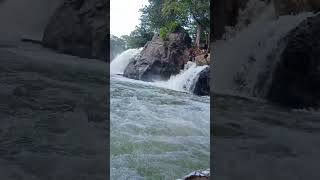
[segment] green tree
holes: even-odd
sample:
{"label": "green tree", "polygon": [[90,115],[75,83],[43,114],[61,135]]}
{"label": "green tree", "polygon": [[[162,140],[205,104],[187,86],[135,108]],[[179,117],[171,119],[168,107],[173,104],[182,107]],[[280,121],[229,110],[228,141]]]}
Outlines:
{"label": "green tree", "polygon": [[142,47],[147,41],[151,40],[154,32],[159,32],[162,39],[166,39],[167,34],[175,30],[179,26],[184,27],[189,33],[196,43],[196,47],[199,48],[201,40],[206,40],[207,45],[208,43],[210,27],[210,1],[206,0],[149,0],[149,4],[141,9],[140,10],[142,14],[140,18],[140,24],[129,36],[125,38],[129,48],[133,48]]}
{"label": "green tree", "polygon": [[[201,37],[205,36],[206,41],[209,45],[210,19],[210,1],[206,0],[164,0],[164,3],[162,9],[162,14],[166,17],[170,16],[172,18],[183,26],[186,27],[192,31],[193,30],[192,26],[196,26],[196,38],[195,43],[198,48],[200,47]],[[169,24],[168,22],[165,24]]]}

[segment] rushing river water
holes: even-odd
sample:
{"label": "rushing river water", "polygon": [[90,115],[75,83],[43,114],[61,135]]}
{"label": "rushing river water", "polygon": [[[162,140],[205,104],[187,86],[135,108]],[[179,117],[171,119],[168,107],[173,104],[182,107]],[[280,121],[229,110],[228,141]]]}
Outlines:
{"label": "rushing river water", "polygon": [[[138,50],[128,50],[112,62],[111,67],[111,75],[111,140],[111,180],[136,179],[166,179],[170,180],[180,178],[195,170],[209,168],[210,144],[210,98],[197,96],[187,91],[190,78],[196,78],[190,71],[196,73],[200,70],[191,64],[190,68],[180,75],[173,77],[168,82],[158,82],[154,83],[138,81],[125,78],[121,75],[116,74],[123,72],[125,63],[119,61],[126,61],[128,64],[128,59],[140,51]],[[187,85],[179,85],[174,83],[185,83]],[[181,76],[188,76],[185,79]],[[183,82],[184,79],[188,82]]]}

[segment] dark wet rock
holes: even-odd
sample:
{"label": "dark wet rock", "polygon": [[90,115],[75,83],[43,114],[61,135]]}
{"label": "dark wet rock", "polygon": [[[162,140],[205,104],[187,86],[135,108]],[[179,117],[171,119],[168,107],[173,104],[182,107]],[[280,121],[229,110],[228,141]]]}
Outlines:
{"label": "dark wet rock", "polygon": [[58,7],[45,29],[43,37],[43,45],[50,48],[58,50],[60,52],[78,56],[88,58],[96,58],[106,60],[107,58],[107,42],[106,38],[107,28],[107,1],[103,0],[65,0],[63,4],[59,7]]}
{"label": "dark wet rock", "polygon": [[207,67],[199,73],[199,77],[195,85],[194,92],[194,94],[202,96],[209,95],[210,95],[210,67]]}
{"label": "dark wet rock", "polygon": [[184,177],[183,180],[209,180],[210,178],[210,169],[206,169],[208,170],[196,171],[195,171]]}
{"label": "dark wet rock", "polygon": [[287,44],[282,53],[274,73],[270,91],[269,92],[267,97],[271,100],[282,104],[291,107],[299,108],[304,107],[320,107],[320,29],[320,15],[317,16],[308,18],[304,21],[296,28],[289,33],[286,37]]}
{"label": "dark wet rock", "polygon": [[141,52],[139,56],[132,60],[125,69],[124,76],[129,78],[147,81],[150,81],[158,79],[169,79],[171,75],[178,74],[188,60],[188,49],[191,45],[191,39],[186,31],[182,28],[178,28],[175,32],[168,34],[168,40],[161,40],[158,34],[155,35],[151,41],[147,43]]}

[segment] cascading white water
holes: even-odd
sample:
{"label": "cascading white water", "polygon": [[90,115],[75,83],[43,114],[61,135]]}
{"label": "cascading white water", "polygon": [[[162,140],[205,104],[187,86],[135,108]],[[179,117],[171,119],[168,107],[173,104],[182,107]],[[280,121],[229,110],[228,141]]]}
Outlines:
{"label": "cascading white water", "polygon": [[[261,14],[257,15],[248,26],[244,27],[243,22],[239,22],[238,28],[233,29],[232,34],[225,36],[230,39],[215,42],[213,46],[214,58],[213,71],[211,71],[214,85],[213,90],[218,93],[229,94],[234,94],[244,96],[264,97],[267,91],[275,64],[279,58],[279,55],[283,48],[282,40],[288,32],[294,28],[305,19],[313,15],[312,13],[302,13],[298,15],[294,15],[282,16],[277,19],[275,17],[272,5],[261,6],[261,3],[251,3],[258,0],[252,0],[247,9],[260,9]],[[249,13],[240,13],[240,15],[246,16]],[[239,20],[243,19],[245,20],[248,18],[240,17]]]}
{"label": "cascading white water", "polygon": [[[203,70],[209,66],[197,66],[195,62],[188,62],[185,66],[184,70],[183,70],[177,75],[175,75],[171,76],[169,80],[165,81],[158,81],[150,83],[144,83],[147,84],[152,84],[152,85],[160,87],[174,90],[178,91],[193,92],[196,81],[197,82],[199,75],[199,73]],[[111,62],[110,67],[110,71],[111,75],[122,75],[127,65],[129,64],[130,60],[136,56],[141,52],[142,48],[138,49],[130,49],[125,51],[120,54]]]}
{"label": "cascading white water", "polygon": [[140,49],[129,49],[116,56],[114,60],[113,59],[110,65],[110,71],[111,75],[118,74],[123,74],[124,71],[127,65],[129,64],[130,60],[131,59],[133,58],[141,52],[142,48],[138,48]]}
{"label": "cascading white water", "polygon": [[183,70],[177,75],[171,76],[169,80],[167,81],[161,81],[155,82],[156,85],[162,87],[179,91],[182,91],[193,92],[197,79],[198,81],[199,73],[207,67],[209,66],[196,66],[196,63],[194,62],[188,62]]}

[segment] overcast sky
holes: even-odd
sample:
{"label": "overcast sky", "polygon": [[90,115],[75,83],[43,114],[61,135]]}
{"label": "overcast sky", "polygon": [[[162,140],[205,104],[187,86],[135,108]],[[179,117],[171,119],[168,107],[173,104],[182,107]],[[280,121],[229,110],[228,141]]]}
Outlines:
{"label": "overcast sky", "polygon": [[132,30],[134,30],[135,26],[139,24],[140,23],[139,19],[141,14],[139,11],[139,9],[148,4],[148,0],[111,0],[110,3],[110,33],[119,37],[123,35],[129,35]]}

